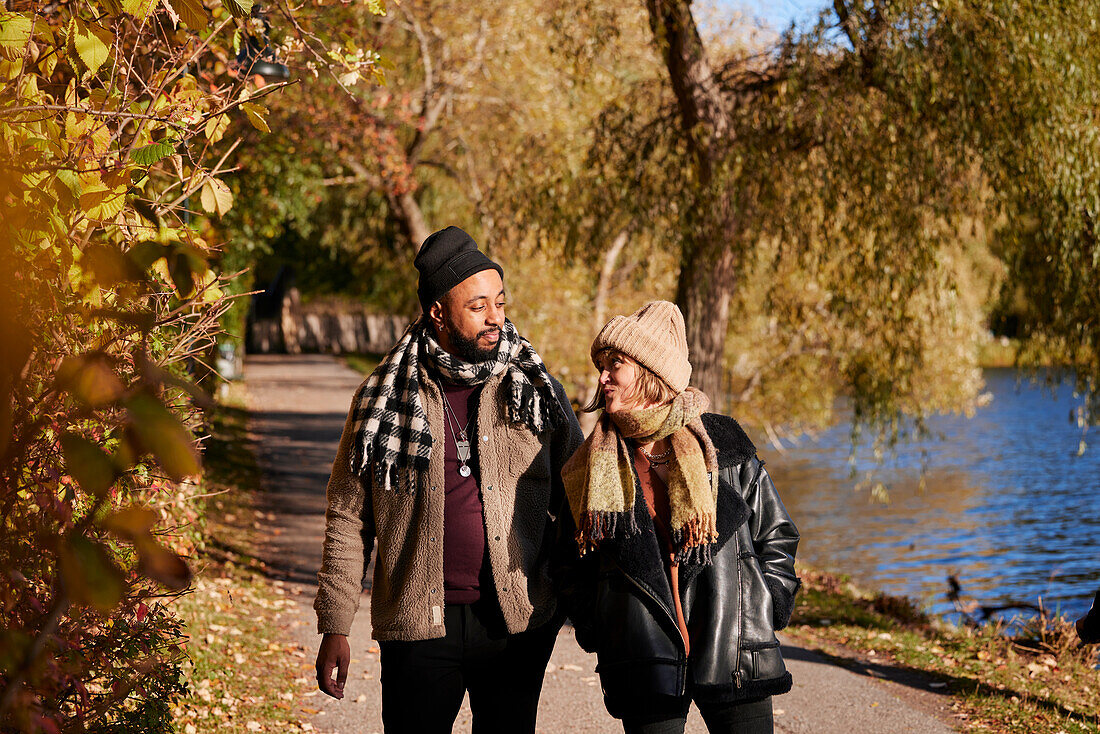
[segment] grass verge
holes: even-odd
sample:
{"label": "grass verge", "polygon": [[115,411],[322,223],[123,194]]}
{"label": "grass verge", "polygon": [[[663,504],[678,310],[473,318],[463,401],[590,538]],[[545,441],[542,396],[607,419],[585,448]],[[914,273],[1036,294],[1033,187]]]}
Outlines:
{"label": "grass verge", "polygon": [[177,601],[176,612],[186,621],[189,638],[186,648],[191,662],[186,667],[190,693],[175,709],[176,729],[185,734],[269,731],[292,732],[313,730],[300,704],[314,687],[307,672],[309,652],[294,644],[283,643],[297,603],[281,581],[269,578],[264,563],[256,556],[266,521],[273,520],[255,506],[260,485],[260,471],[249,444],[243,388],[236,383],[211,417],[210,433],[204,446],[204,505],[201,509],[197,557],[192,560],[196,573],[193,591]]}
{"label": "grass verge", "polygon": [[358,353],[350,353],[343,356],[346,365],[352,369],[364,375],[369,375],[377,366],[381,360],[381,355]]}
{"label": "grass verge", "polygon": [[1043,623],[1035,621],[1010,637],[1001,624],[990,624],[976,628],[952,626],[923,614],[911,600],[866,592],[844,577],[800,565],[799,573],[804,583],[788,633],[801,643],[821,651],[836,663],[857,669],[900,674],[908,678],[907,683],[952,696],[954,716],[961,730],[1021,734],[1075,734],[1100,731],[1100,671],[1096,670],[1098,646],[1078,648],[1072,622],[1057,618]]}

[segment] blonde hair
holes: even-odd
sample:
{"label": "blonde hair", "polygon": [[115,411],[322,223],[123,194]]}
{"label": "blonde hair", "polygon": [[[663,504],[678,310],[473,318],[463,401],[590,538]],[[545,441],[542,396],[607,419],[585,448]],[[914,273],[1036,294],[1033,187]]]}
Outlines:
{"label": "blonde hair", "polygon": [[[633,363],[637,369],[637,376],[629,391],[628,396],[631,405],[645,402],[652,404],[664,404],[672,401],[678,395],[661,377],[644,365],[620,351],[611,347],[598,351],[597,356],[607,353],[612,353]],[[582,410],[587,413],[605,408],[605,396],[602,389],[598,389],[590,401]]]}

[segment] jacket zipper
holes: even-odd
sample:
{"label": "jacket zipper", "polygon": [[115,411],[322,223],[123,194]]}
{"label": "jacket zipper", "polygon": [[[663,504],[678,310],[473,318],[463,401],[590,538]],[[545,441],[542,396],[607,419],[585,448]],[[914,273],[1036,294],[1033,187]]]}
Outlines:
{"label": "jacket zipper", "polygon": [[[739,690],[742,686],[744,674],[740,667],[740,654],[742,645],[744,612],[744,599],[740,599],[738,632],[737,643],[735,649],[735,663],[737,667],[734,674],[735,685]],[[741,595],[742,561],[740,551],[738,534],[735,532],[732,538],[737,546],[737,586],[739,598]],[[763,462],[761,462],[750,482],[750,487],[758,481],[763,469]]]}
{"label": "jacket zipper", "polygon": [[737,586],[739,601],[739,614],[737,643],[736,641],[734,664],[736,667],[734,675],[735,684],[737,689],[742,688],[742,679],[743,675],[740,665],[740,656],[743,633],[744,605],[744,600],[741,596],[742,581],[741,576],[742,574],[741,569],[742,561],[740,556],[739,543],[736,531],[732,539],[736,546],[737,556],[736,554]]}
{"label": "jacket zipper", "polygon": [[[627,579],[646,596],[652,600],[666,615],[675,627],[683,645],[683,650],[687,650],[687,643],[683,636],[683,632],[679,628],[674,616],[661,599],[651,592],[643,585],[629,574],[624,571],[620,567],[619,569],[623,576]],[[686,675],[680,680],[680,691],[679,695],[683,696],[686,691]]]}

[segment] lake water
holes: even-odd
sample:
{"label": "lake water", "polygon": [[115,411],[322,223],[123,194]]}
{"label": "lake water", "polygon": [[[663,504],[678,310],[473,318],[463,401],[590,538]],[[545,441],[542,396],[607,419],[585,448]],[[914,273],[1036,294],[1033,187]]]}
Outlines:
{"label": "lake water", "polygon": [[[868,487],[854,488],[874,465],[868,445],[858,447],[855,477],[851,476],[849,427],[844,424],[781,452],[768,443],[757,445],[802,536],[798,555],[813,565],[850,574],[860,585],[913,597],[936,614],[953,610],[946,598],[948,574],[959,579],[965,595],[986,604],[1038,601],[1073,618],[1085,613],[1100,583],[1100,427],[1085,435],[1091,444],[1082,456],[1076,456],[1081,433],[1071,415],[1079,402],[1067,386],[1055,390],[1018,380],[1015,370],[987,370],[986,389],[994,398],[973,417],[935,417],[929,425],[941,438],[902,445],[875,473],[888,486],[890,505],[871,501]],[[920,489],[921,452],[927,452],[926,487]]]}

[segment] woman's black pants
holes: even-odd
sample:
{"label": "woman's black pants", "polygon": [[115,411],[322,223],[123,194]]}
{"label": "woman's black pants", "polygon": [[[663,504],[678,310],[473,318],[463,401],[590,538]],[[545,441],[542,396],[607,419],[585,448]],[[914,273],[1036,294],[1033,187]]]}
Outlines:
{"label": "woman's black pants", "polygon": [[473,734],[533,734],[543,679],[559,625],[554,623],[516,635],[503,634],[494,615],[481,613],[478,605],[446,605],[444,616],[446,637],[421,641],[389,641],[380,643],[382,702],[382,718],[386,734],[447,734],[451,732],[465,693],[469,691]]}
{"label": "woman's black pants", "polygon": [[[710,734],[773,734],[773,717],[771,696],[766,698],[734,703],[700,703],[699,709]],[[684,734],[690,699],[672,699],[665,714],[656,714],[640,719],[624,718],[622,722],[625,734]]]}

